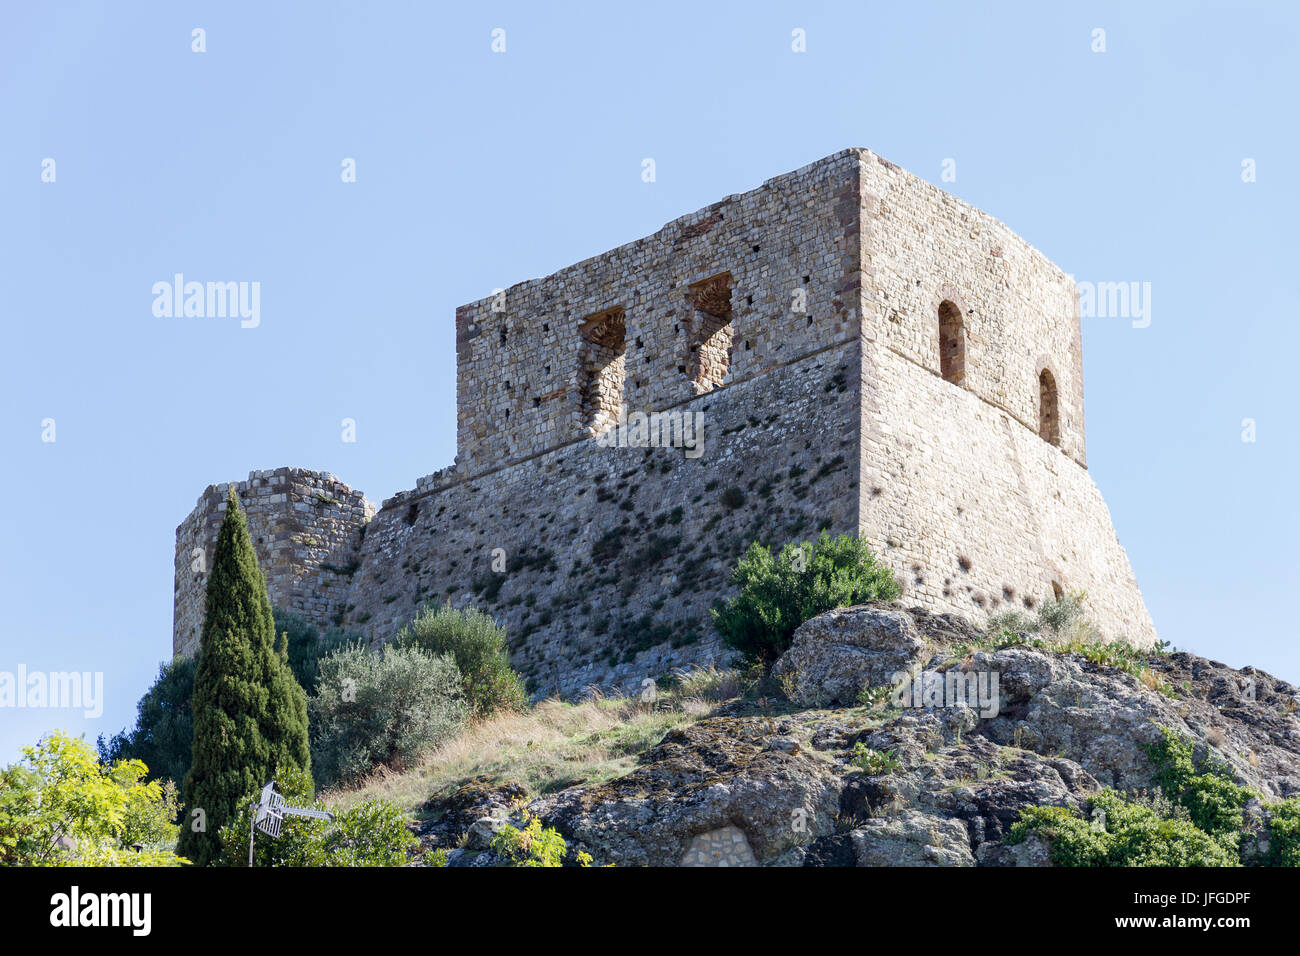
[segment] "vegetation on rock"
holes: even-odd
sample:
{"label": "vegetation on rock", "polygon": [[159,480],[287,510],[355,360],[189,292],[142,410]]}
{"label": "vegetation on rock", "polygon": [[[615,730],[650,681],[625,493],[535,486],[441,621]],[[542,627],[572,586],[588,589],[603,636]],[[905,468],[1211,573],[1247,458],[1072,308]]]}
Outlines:
{"label": "vegetation on rock", "polygon": [[847,607],[875,600],[894,600],[901,592],[892,572],[874,556],[863,541],[845,533],[833,538],[825,531],[814,541],[786,544],[776,555],[767,547],[755,541],[733,570],[732,582],[739,587],[739,594],[712,611],[715,627],[726,643],[750,660],[771,663],[789,648],[796,627],[818,614],[837,607]]}

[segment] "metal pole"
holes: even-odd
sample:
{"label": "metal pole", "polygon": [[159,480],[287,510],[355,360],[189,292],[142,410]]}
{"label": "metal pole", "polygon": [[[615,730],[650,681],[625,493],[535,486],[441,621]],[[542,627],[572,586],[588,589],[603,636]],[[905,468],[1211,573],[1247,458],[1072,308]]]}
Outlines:
{"label": "metal pole", "polygon": [[249,867],[253,867],[254,853],[254,829],[256,818],[256,805],[251,805],[250,822],[250,838],[249,861]]}

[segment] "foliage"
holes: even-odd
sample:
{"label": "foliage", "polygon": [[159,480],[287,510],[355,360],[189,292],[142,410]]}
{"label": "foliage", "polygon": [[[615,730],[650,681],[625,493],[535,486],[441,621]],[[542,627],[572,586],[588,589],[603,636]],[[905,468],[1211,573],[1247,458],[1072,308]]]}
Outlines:
{"label": "foliage", "polygon": [[106,743],[101,735],[97,744],[101,761],[108,763],[129,759],[141,760],[149,769],[148,779],[183,782],[190,766],[193,735],[193,713],[192,698],[197,662],[195,657],[178,657],[172,661],[160,664],[157,679],[137,704],[137,717],[134,727],[116,734]]}
{"label": "foliage", "polygon": [[1300,798],[1293,797],[1270,806],[1269,850],[1266,860],[1267,865],[1292,867],[1300,866]]}
{"label": "foliage", "polygon": [[310,695],[314,690],[318,676],[320,660],[332,651],[363,638],[360,634],[347,632],[335,627],[323,631],[314,624],[295,614],[273,607],[273,613],[276,633],[287,637],[289,665],[299,685]]}
{"label": "foliage", "polygon": [[509,665],[506,644],[506,631],[490,616],[474,608],[457,609],[446,606],[426,605],[417,613],[416,617],[399,632],[393,643],[399,646],[416,646],[433,655],[453,654],[462,679],[465,696],[475,717],[484,717],[501,710],[521,710],[528,699],[523,680]]}
{"label": "foliage", "polygon": [[171,866],[188,862],[172,852],[178,829],[174,821],[178,810],[175,787],[171,783],[145,782],[146,766],[135,759],[102,764],[89,744],[56,730],[34,746],[23,747],[23,760],[0,770],[0,865],[41,866]]}
{"label": "foliage", "polygon": [[1192,822],[1200,829],[1222,840],[1229,841],[1235,848],[1243,823],[1243,809],[1252,794],[1250,790],[1235,783],[1226,768],[1208,756],[1199,769],[1195,765],[1192,744],[1168,728],[1161,728],[1162,739],[1146,749],[1156,769],[1155,780],[1165,794],[1186,809]]}
{"label": "foliage", "polygon": [[832,608],[850,606],[873,600],[892,600],[902,593],[891,571],[876,559],[864,543],[852,535],[831,536],[824,531],[816,541],[785,545],[777,555],[763,545],[755,541],[733,570],[731,581],[739,587],[739,594],[712,612],[715,626],[728,645],[741,651],[749,661],[772,662],[790,646],[795,629],[806,620]]}
{"label": "foliage", "polygon": [[1148,654],[1125,641],[1107,641],[1086,613],[1087,594],[1081,591],[1072,591],[1064,595],[1044,602],[1034,617],[1013,609],[990,615],[984,626],[985,638],[974,645],[962,645],[956,649],[959,657],[973,650],[997,650],[1013,646],[1026,646],[1064,654],[1076,654],[1100,666],[1121,670],[1138,679],[1150,689],[1171,697],[1175,694],[1163,676],[1149,667],[1147,661]]}
{"label": "foliage", "polygon": [[178,849],[200,866],[208,864],[218,853],[217,832],[239,812],[239,805],[249,793],[259,791],[279,767],[309,770],[306,697],[289,668],[286,639],[277,640],[265,579],[257,563],[247,523],[232,484],[228,494],[226,512],[218,536],[206,593],[206,607],[193,695],[194,723],[193,761],[185,782],[186,819]]}
{"label": "foliage", "polygon": [[[525,810],[523,816],[524,827],[521,829],[507,823],[496,833],[491,843],[491,849],[507,866],[524,867],[562,867],[567,849],[567,843],[556,829],[548,827],[543,829],[541,819]],[[590,866],[593,857],[581,850],[574,859],[582,867]]]}
{"label": "foliage", "polygon": [[[1033,831],[1050,841],[1053,861],[1061,865],[1179,866],[1234,866],[1239,864],[1239,843],[1244,823],[1243,809],[1254,792],[1232,780],[1226,767],[1209,757],[1197,764],[1192,743],[1170,729],[1162,727],[1160,740],[1146,748],[1153,764],[1160,793],[1151,799],[1127,798],[1108,788],[1093,800],[1093,821],[1084,821],[1066,807],[1028,807],[1013,826],[1010,842],[1019,842]],[[1269,863],[1295,866],[1300,857],[1300,806],[1289,801],[1274,806]]]}
{"label": "foliage", "polygon": [[888,774],[896,772],[904,768],[898,758],[896,751],[880,751],[867,747],[863,742],[858,742],[854,747],[852,754],[852,763],[866,774],[872,776]]}
{"label": "foliage", "polygon": [[322,786],[355,781],[379,765],[401,770],[463,728],[467,717],[460,674],[450,654],[435,656],[419,648],[389,645],[382,654],[371,652],[358,643],[334,651],[321,661],[317,690],[309,705],[313,758],[316,776]]}
{"label": "foliage", "polygon": [[1009,844],[1020,843],[1033,832],[1049,841],[1052,862],[1061,866],[1124,866],[1147,867],[1178,866],[1236,866],[1238,862],[1235,850],[1184,819],[1162,816],[1152,807],[1127,799],[1109,787],[1094,797],[1092,803],[1093,819],[1087,820],[1069,808],[1036,806],[1025,808],[1006,839]]}
{"label": "foliage", "polygon": [[[141,759],[149,768],[148,779],[184,781],[191,763],[193,735],[193,712],[192,699],[198,656],[187,656],[160,664],[158,677],[138,703],[136,724],[130,729],[120,732],[107,741],[101,736],[98,742],[100,760],[107,762],[129,759]],[[314,625],[299,616],[273,608],[276,633],[287,636],[289,666],[300,686],[307,690],[315,688],[319,659],[356,636],[334,628],[322,632]]]}
{"label": "foliage", "polygon": [[[387,800],[370,800],[337,813],[333,821],[285,816],[278,840],[258,832],[254,839],[254,866],[333,867],[403,866],[419,842],[408,830],[402,812]],[[238,813],[219,833],[221,865],[247,867],[252,808],[259,794],[255,791],[245,795]],[[322,802],[314,800],[311,779],[307,774],[295,768],[287,768],[275,776],[276,788],[291,806],[327,809]]]}

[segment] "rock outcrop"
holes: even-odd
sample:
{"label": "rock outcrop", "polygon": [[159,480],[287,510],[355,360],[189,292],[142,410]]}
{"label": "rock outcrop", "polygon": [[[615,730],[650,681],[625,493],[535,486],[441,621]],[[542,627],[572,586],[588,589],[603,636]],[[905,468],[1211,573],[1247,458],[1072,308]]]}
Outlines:
{"label": "rock outcrop", "polygon": [[[533,800],[528,808],[598,862],[625,865],[989,866],[1049,864],[1049,848],[1036,837],[1011,845],[1006,840],[1011,827],[1027,807],[1060,806],[1087,813],[1092,799],[1104,786],[1131,792],[1153,789],[1155,772],[1148,751],[1167,727],[1193,744],[1197,758],[1211,757],[1268,801],[1300,794],[1300,730],[1295,687],[1249,667],[1241,671],[1185,653],[1150,655],[1142,678],[1083,656],[1034,646],[1032,640],[991,650],[969,650],[981,635],[960,619],[882,605],[834,610],[805,623],[773,671],[801,709],[766,715],[773,702],[735,700],[709,717],[671,733],[641,756],[637,770],[603,785],[573,787]],[[868,707],[857,703],[863,686],[882,687],[901,670],[926,675],[940,686],[979,677],[995,699]],[[456,817],[465,827],[501,816],[491,796]],[[1261,851],[1254,836],[1242,841],[1242,858]],[[1248,819],[1267,812],[1252,806]]]}

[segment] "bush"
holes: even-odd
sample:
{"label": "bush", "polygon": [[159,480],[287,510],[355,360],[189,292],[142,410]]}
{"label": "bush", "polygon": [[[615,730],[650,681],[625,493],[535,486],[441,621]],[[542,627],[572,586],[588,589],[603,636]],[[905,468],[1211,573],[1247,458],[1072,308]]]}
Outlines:
{"label": "bush", "polygon": [[276,633],[287,635],[289,666],[300,686],[309,694],[314,691],[319,671],[319,661],[330,652],[358,640],[365,640],[361,634],[345,632],[339,628],[330,628],[324,631],[300,616],[277,608],[273,608]]}
{"label": "bush", "polygon": [[193,719],[192,698],[197,662],[195,657],[182,657],[160,664],[157,679],[137,704],[137,718],[133,729],[116,734],[106,743],[101,735],[98,742],[99,759],[106,764],[132,759],[142,761],[148,768],[147,779],[183,782],[190,767],[193,736]]}
{"label": "bush", "polygon": [[523,679],[509,667],[506,645],[506,632],[493,618],[476,609],[459,610],[446,606],[426,605],[409,624],[402,629],[391,644],[401,647],[417,647],[432,655],[452,654],[461,676],[465,697],[475,717],[483,717],[500,710],[519,710],[526,704],[527,695]]}
{"label": "bush", "polygon": [[863,742],[859,742],[853,747],[852,758],[852,764],[869,776],[885,775],[897,772],[904,768],[898,757],[896,751],[880,751],[867,747]]}
{"label": "bush", "polygon": [[1269,848],[1266,864],[1272,866],[1300,867],[1300,798],[1293,797],[1270,806]]}
{"label": "bush", "polygon": [[[1208,757],[1198,768],[1192,744],[1168,728],[1162,728],[1162,740],[1146,748],[1153,764],[1160,793],[1150,800],[1128,799],[1108,788],[1093,800],[1094,819],[1087,822],[1066,808],[1034,807],[1025,809],[1011,831],[1010,843],[1020,842],[1032,831],[1050,841],[1053,861],[1061,865],[1154,866],[1239,866],[1239,844],[1244,821],[1243,808],[1254,792],[1232,781],[1226,768]],[[1286,807],[1287,802],[1274,806],[1269,862],[1275,865],[1295,865],[1300,859],[1294,849],[1300,829],[1300,806]]]}
{"label": "bush", "polygon": [[101,763],[87,742],[56,731],[35,745],[23,748],[23,760],[0,770],[0,866],[172,866],[188,862],[172,853],[179,831],[175,821],[179,806],[174,783],[144,782],[147,766],[136,760]]}
{"label": "bush", "polygon": [[[504,865],[516,867],[562,867],[567,850],[567,843],[559,832],[553,828],[543,828],[540,818],[525,811],[523,830],[507,823],[498,831],[491,842],[491,848]],[[593,857],[581,851],[575,856],[575,862],[582,867],[590,866]]]}
{"label": "bush", "polygon": [[467,715],[460,675],[451,655],[433,656],[416,647],[390,646],[380,655],[356,643],[334,651],[321,660],[316,694],[308,701],[313,760],[317,780],[322,786],[353,782],[378,765],[401,770],[463,728]]}
{"label": "bush", "polygon": [[1167,727],[1162,729],[1162,740],[1146,749],[1156,769],[1156,782],[1168,797],[1186,809],[1192,822],[1200,829],[1220,839],[1230,841],[1235,848],[1243,823],[1243,809],[1252,794],[1250,790],[1235,783],[1226,768],[1208,757],[1199,769],[1195,766],[1192,744]]}
{"label": "bush", "polygon": [[771,550],[755,541],[733,570],[732,582],[740,587],[739,594],[721,607],[712,610],[715,627],[728,645],[741,651],[749,661],[772,662],[789,647],[795,629],[805,621],[827,610],[877,600],[893,600],[902,593],[891,571],[876,559],[864,542],[848,534],[833,538],[824,531],[816,541],[785,545],[776,557]]}
{"label": "bush", "polygon": [[[115,735],[107,741],[100,737],[97,746],[101,761],[108,763],[131,759],[143,761],[149,769],[147,780],[174,780],[178,786],[184,781],[191,764],[193,737],[193,718],[192,699],[198,656],[189,656],[160,664],[157,679],[137,704],[137,719],[134,726]],[[313,689],[317,678],[319,659],[329,652],[358,637],[333,628],[323,632],[301,617],[273,608],[275,632],[286,636],[289,666],[300,686],[307,690]]]}
{"label": "bush", "polygon": [[[419,842],[407,828],[401,810],[387,801],[371,800],[344,811],[336,812],[334,821],[288,816],[284,819],[279,839],[273,839],[259,832],[254,841],[254,866],[323,867],[327,866],[350,867],[403,866]],[[242,802],[242,810],[219,834],[221,849],[220,864],[230,866],[248,866],[251,806],[260,794],[254,791]],[[276,789],[293,806],[326,809],[323,803],[313,800],[311,777],[299,770],[290,768],[276,774]]]}
{"label": "bush", "polygon": [[1023,809],[1019,819],[1011,828],[1007,841],[1011,845],[1021,842],[1032,832],[1049,841],[1052,862],[1061,866],[1124,866],[1147,867],[1180,866],[1235,866],[1239,863],[1235,850],[1201,830],[1188,820],[1161,816],[1156,810],[1139,802],[1131,802],[1108,787],[1092,800],[1093,819],[1087,821],[1070,809],[1061,807],[1030,807]]}

